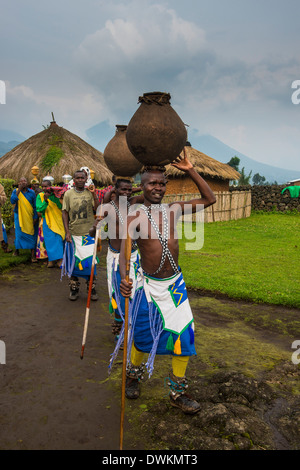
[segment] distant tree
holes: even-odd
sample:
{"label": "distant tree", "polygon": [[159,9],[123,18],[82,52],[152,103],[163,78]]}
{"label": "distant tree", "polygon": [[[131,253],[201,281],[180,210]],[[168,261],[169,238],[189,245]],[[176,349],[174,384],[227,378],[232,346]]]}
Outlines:
{"label": "distant tree", "polygon": [[227,164],[233,168],[237,171],[239,172],[239,170],[240,158],[236,156],[235,156],[230,159],[230,160]]}
{"label": "distant tree", "polygon": [[262,177],[259,173],[257,173],[253,176],[252,180],[254,185],[261,185],[265,183],[266,179],[263,175]]}
{"label": "distant tree", "polygon": [[241,185],[248,185],[251,177],[252,171],[252,169],[250,172],[248,176],[247,174],[246,176],[244,166],[240,172],[240,176],[241,175],[238,181],[238,184]]}

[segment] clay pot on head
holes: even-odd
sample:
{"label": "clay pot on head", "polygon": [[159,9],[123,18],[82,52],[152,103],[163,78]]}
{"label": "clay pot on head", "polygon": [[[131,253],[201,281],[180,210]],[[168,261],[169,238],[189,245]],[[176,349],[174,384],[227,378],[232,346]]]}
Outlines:
{"label": "clay pot on head", "polygon": [[171,163],[182,151],[187,139],[187,133],[185,125],[179,116],[170,105],[170,93],[152,92],[139,97],[140,106],[132,117],[127,128],[126,137],[128,146],[135,158],[145,165],[165,165]]}
{"label": "clay pot on head", "polygon": [[116,125],[116,131],[115,135],[108,143],[105,149],[103,154],[105,162],[110,171],[114,174],[119,176],[130,177],[136,175],[141,169],[143,165],[133,156],[128,147],[126,139],[126,135],[127,125]]}

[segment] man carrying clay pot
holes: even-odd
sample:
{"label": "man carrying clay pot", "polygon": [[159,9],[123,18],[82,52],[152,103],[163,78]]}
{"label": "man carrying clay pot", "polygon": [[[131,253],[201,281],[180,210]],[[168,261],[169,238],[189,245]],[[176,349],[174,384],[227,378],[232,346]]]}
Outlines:
{"label": "man carrying clay pot", "polygon": [[[140,393],[140,381],[142,377],[144,354],[149,353],[146,368],[150,378],[154,367],[155,355],[170,355],[172,359],[172,369],[168,379],[170,390],[170,402],[172,406],[180,408],[185,414],[193,414],[199,411],[200,405],[186,394],[187,386],[186,372],[189,357],[196,354],[194,339],[194,321],[182,273],[178,264],[179,247],[176,229],[177,223],[188,203],[192,212],[202,210],[216,202],[214,194],[208,185],[195,170],[184,152],[184,157],[179,157],[171,164],[191,178],[199,189],[199,199],[176,202],[169,204],[160,204],[167,188],[164,171],[147,167],[142,175],[141,185],[144,197],[144,204],[136,209],[135,213],[129,215],[127,220],[128,234],[130,238],[136,241],[141,255],[141,265],[138,271],[135,292],[129,315],[128,349],[132,352],[127,366],[125,394],[127,398],[136,399]],[[124,297],[130,297],[132,288],[132,280],[126,282],[125,238],[121,243],[120,262],[121,279],[120,290]]]}

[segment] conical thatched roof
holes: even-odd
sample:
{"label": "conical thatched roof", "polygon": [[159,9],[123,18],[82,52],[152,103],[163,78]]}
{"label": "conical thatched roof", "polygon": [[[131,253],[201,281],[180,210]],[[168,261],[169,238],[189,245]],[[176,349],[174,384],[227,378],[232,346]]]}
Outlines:
{"label": "conical thatched roof", "polygon": [[[236,180],[240,178],[240,175],[235,169],[228,165],[220,162],[193,148],[189,146],[185,147],[187,157],[194,166],[195,170],[202,176],[207,176],[211,178],[216,178],[224,180]],[[175,177],[183,177],[184,173],[176,168],[170,165],[166,166],[166,172],[167,176]]]}
{"label": "conical thatched roof", "polygon": [[105,185],[111,184],[112,180],[112,173],[107,167],[104,161],[103,154],[91,146],[79,137],[65,129],[57,125],[55,121],[52,121],[49,127],[39,133],[34,135],[20,144],[0,158],[0,176],[4,178],[11,178],[17,181],[24,175],[30,182],[33,178],[31,171],[32,166],[38,166],[39,172],[37,177],[39,181],[49,173],[57,183],[62,181],[62,176],[66,174],[73,176],[74,172],[83,166],[87,166],[96,173],[94,179]]}

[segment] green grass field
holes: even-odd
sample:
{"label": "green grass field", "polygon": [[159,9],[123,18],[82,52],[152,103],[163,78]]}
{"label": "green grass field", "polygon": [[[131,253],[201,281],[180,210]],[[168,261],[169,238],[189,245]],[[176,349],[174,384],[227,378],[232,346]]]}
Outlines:
{"label": "green grass field", "polygon": [[[2,249],[0,247],[0,273],[8,270],[15,266],[17,266],[21,264],[29,262],[31,259],[31,255],[30,250],[20,250],[20,255],[16,257],[17,256],[12,256],[12,253],[4,253]],[[9,248],[13,248],[13,252],[15,250],[11,244]]]}
{"label": "green grass field", "polygon": [[[300,214],[291,215],[278,213],[254,213],[248,218],[234,221],[210,223],[204,224],[204,243],[202,249],[193,251],[187,250],[186,239],[180,240],[180,252],[179,263],[182,269],[187,286],[196,289],[200,289],[222,293],[234,298],[300,308]],[[190,229],[195,231],[195,223]]]}

